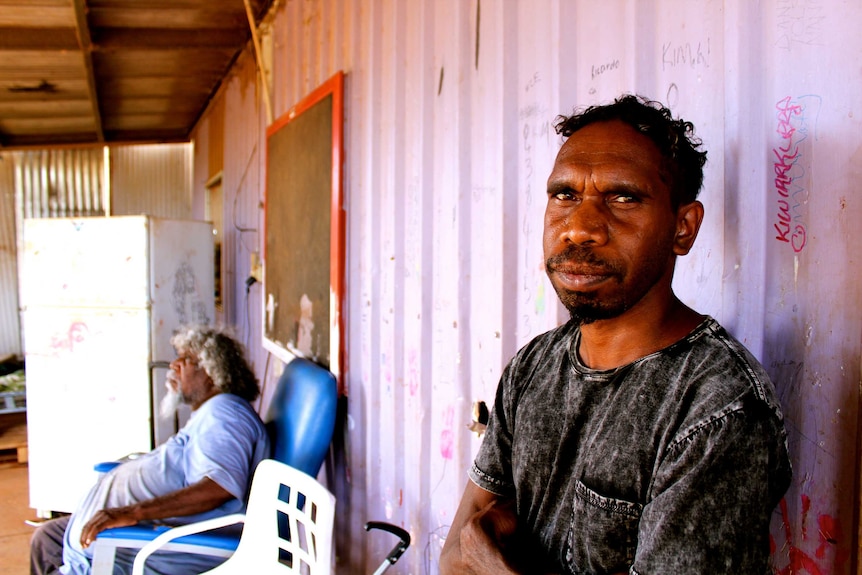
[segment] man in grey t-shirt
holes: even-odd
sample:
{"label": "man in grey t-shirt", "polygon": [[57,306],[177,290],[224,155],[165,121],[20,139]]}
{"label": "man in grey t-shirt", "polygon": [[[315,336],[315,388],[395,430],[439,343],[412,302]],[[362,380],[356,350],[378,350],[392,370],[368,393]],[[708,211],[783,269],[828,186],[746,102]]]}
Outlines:
{"label": "man in grey t-shirt", "polygon": [[769,518],[792,478],[783,419],[773,386],[757,360],[713,319],[688,308],[674,295],[671,285],[676,257],[690,252],[705,211],[696,198],[701,187],[706,156],[689,123],[672,119],[669,109],[639,97],[625,96],[608,105],[593,107],[558,122],[556,131],[566,137],[549,179],[544,238],[547,274],[572,318],[568,323],[534,339],[517,353],[502,376],[487,431],[441,555],[442,574],[568,573],[573,574],[766,574],[769,569]]}

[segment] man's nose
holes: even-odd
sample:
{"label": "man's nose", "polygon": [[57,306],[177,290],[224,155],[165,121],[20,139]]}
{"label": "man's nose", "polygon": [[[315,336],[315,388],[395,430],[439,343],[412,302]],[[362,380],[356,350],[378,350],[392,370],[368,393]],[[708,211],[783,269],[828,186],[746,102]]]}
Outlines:
{"label": "man's nose", "polygon": [[565,240],[578,245],[588,244],[593,245],[603,245],[607,243],[609,237],[608,228],[608,219],[605,206],[602,202],[590,199],[586,199],[571,209],[565,220],[563,234]]}

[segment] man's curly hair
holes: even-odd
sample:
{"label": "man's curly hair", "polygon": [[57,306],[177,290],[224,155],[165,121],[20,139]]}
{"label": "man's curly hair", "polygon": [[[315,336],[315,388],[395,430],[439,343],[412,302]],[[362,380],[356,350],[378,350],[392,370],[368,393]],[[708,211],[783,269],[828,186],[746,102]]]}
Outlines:
{"label": "man's curly hair", "polygon": [[236,395],[251,402],[259,396],[260,390],[257,378],[246,360],[242,344],[222,329],[206,326],[187,326],[180,329],[171,339],[171,343],[179,354],[190,353],[198,358],[198,363],[212,380],[215,386],[223,392]]}
{"label": "man's curly hair", "polygon": [[646,136],[654,143],[664,160],[660,170],[671,191],[672,204],[674,208],[693,202],[697,197],[703,182],[703,167],[706,161],[707,153],[698,149],[703,142],[694,135],[694,127],[692,123],[680,119],[674,120],[670,111],[660,103],[638,95],[626,94],[616,99],[612,104],[591,106],[570,116],[558,116],[554,125],[556,132],[566,138],[588,125],[598,122],[620,120]]}

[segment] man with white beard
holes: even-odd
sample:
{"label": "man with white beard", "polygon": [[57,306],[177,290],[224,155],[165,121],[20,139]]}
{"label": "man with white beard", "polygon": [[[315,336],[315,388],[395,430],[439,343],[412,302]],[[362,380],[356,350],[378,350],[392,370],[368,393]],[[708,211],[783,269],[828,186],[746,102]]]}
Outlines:
{"label": "man with white beard", "polygon": [[172,370],[167,372],[165,385],[166,389],[166,394],[163,398],[160,404],[160,415],[162,419],[169,419],[175,416],[179,408],[183,403],[183,395],[178,389],[180,381],[174,371]]}
{"label": "man with white beard", "polygon": [[[223,331],[209,327],[184,328],[171,339],[178,356],[171,364],[166,383],[169,392],[160,405],[162,416],[172,417],[181,403],[192,408],[192,417],[179,432],[154,450],[120,465],[101,477],[71,515],[46,522],[37,529],[31,540],[31,575],[65,574],[85,575],[91,572],[92,550],[90,546],[99,532],[109,528],[145,523],[177,525],[244,511],[253,471],[259,462],[270,455],[270,444],[264,425],[250,404],[260,393],[257,379],[246,361],[241,344]],[[156,575],[176,575],[201,572],[213,567],[225,559],[187,554],[157,553],[147,562],[147,572]],[[135,551],[119,549],[114,573],[130,573]]]}

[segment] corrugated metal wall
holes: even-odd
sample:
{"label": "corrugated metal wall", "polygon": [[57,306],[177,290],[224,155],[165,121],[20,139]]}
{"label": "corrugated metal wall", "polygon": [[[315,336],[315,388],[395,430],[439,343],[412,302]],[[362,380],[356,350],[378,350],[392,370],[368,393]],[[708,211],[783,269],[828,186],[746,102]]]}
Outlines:
{"label": "corrugated metal wall", "polygon": [[110,150],[110,186],[105,185],[105,147],[77,148],[10,152],[0,155],[0,274],[0,356],[22,353],[18,309],[17,250],[18,240],[16,222],[21,218],[104,216],[109,208],[105,199],[111,191],[110,211],[112,215],[146,214],[166,218],[187,219],[192,217],[192,148],[190,144],[148,145],[116,147]]}
{"label": "corrugated metal wall", "polygon": [[[853,191],[860,170],[859,153],[862,42],[854,31],[862,21],[862,4],[841,0],[689,1],[463,0],[407,1],[292,0],[281,3],[272,25],[275,117],[340,69],[346,72],[347,350],[346,382],[349,387],[346,488],[337,488],[340,573],[370,573],[392,541],[362,531],[366,519],[385,519],[405,526],[415,541],[393,573],[437,573],[437,559],[479,442],[466,428],[474,399],[492,400],[497,378],[509,357],[528,339],[565,319],[542,270],[541,239],[545,181],[560,141],[551,128],[555,115],[632,90],[662,100],[695,124],[710,153],[702,198],[708,213],[694,252],[679,262],[676,288],[686,301],[717,318],[752,349],[774,377],[786,409],[796,476],[774,524],[775,562],[785,572],[849,573],[855,556],[856,454],[862,320],[862,284],[853,247],[859,243],[860,196]],[[243,58],[223,90],[225,217],[234,227],[228,248],[232,323],[244,326],[260,373],[275,371],[260,352],[258,285],[246,299],[244,282],[251,253],[261,249],[265,115],[253,75],[253,59]],[[209,157],[206,117],[195,141],[195,206],[199,206]]]}
{"label": "corrugated metal wall", "polygon": [[2,213],[0,217],[0,333],[0,356],[23,353],[18,303],[17,253],[20,240],[18,223],[21,218],[80,217],[104,215],[102,182],[103,172],[103,148],[80,148],[76,149],[23,151],[0,154],[0,190]]}
{"label": "corrugated metal wall", "polygon": [[22,343],[19,331],[18,300],[16,217],[16,209],[14,189],[14,160],[10,154],[0,154],[0,359],[9,355],[22,355]]}
{"label": "corrugated metal wall", "polygon": [[152,145],[114,146],[110,149],[111,172],[111,215],[135,215],[142,214],[171,219],[190,219],[192,211],[191,201],[193,149],[191,144],[150,144]]}
{"label": "corrugated metal wall", "polygon": [[247,292],[245,283],[250,274],[252,252],[260,252],[263,211],[260,191],[263,186],[263,159],[266,153],[262,141],[265,121],[263,107],[258,93],[252,59],[250,54],[232,81],[240,88],[225,93],[225,110],[229,110],[224,121],[225,141],[230,141],[223,160],[224,242],[226,272],[224,278],[231,303],[225,304],[226,320],[236,325],[248,344],[252,333],[258,337],[258,342],[253,346],[257,356],[255,364],[259,365],[259,358],[263,358],[259,343],[260,325],[260,285],[254,285]]}
{"label": "corrugated metal wall", "polygon": [[282,363],[265,352],[261,344],[261,284],[246,285],[246,281],[251,274],[253,254],[259,257],[262,251],[263,209],[263,186],[266,116],[255,73],[253,54],[249,52],[241,56],[229,77],[225,81],[226,86],[197,127],[194,134],[193,211],[195,219],[203,217],[206,203],[207,183],[220,176],[224,204],[221,208],[223,220],[222,241],[223,265],[223,309],[220,314],[224,324],[232,327],[247,349],[250,360],[264,387],[257,407],[265,409],[272,394],[275,379],[281,372]]}
{"label": "corrugated metal wall", "polygon": [[191,218],[192,162],[192,144],[150,144],[138,146],[118,146],[111,148],[111,215],[117,216],[145,214],[156,217],[186,220]]}
{"label": "corrugated metal wall", "polygon": [[105,215],[105,207],[103,203],[103,147],[84,149],[39,150],[14,153],[16,190],[19,195],[20,215],[25,218],[64,217],[85,217]]}

